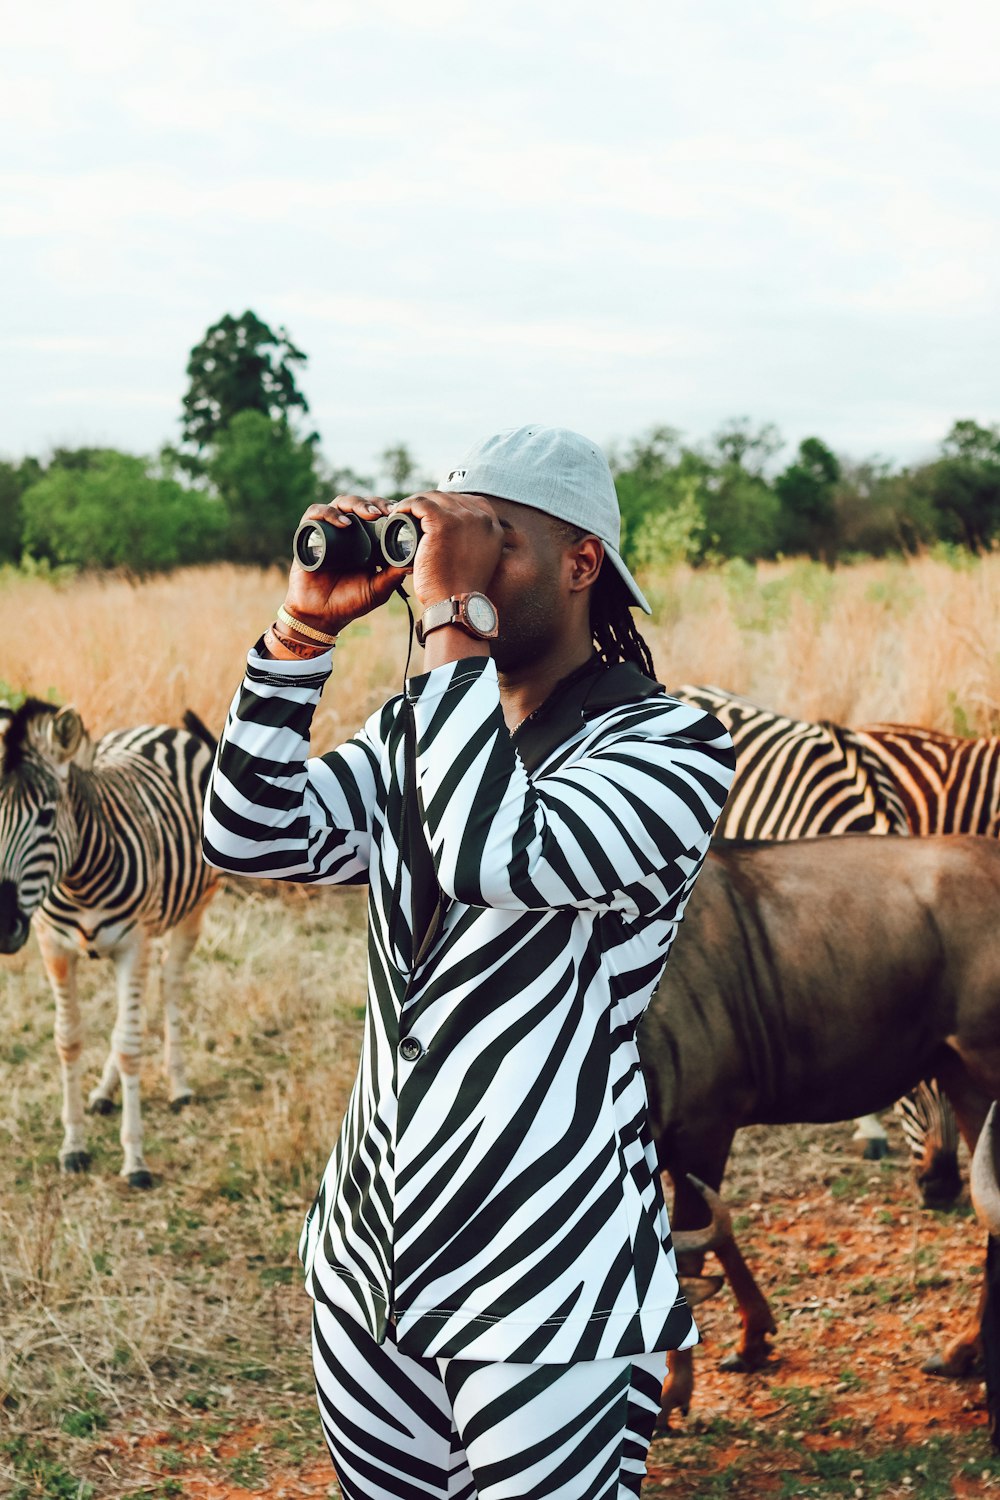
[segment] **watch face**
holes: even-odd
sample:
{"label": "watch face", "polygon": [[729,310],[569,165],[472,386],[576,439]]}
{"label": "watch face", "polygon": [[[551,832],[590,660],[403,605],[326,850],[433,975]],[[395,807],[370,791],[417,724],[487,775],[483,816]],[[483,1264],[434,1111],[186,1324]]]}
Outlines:
{"label": "watch face", "polygon": [[484,595],[476,593],[471,593],[466,602],[466,614],[470,624],[477,630],[489,633],[494,629],[497,623],[497,614],[490,600]]}

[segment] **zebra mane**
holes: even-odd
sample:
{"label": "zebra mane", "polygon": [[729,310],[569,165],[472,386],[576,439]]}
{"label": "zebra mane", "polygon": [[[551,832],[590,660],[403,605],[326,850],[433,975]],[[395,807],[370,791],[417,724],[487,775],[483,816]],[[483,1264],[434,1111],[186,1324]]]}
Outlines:
{"label": "zebra mane", "polygon": [[40,715],[57,713],[57,706],[30,696],[10,717],[2,739],[3,756],[0,771],[5,777],[13,774],[23,762],[25,752],[29,747],[28,733],[32,721]]}

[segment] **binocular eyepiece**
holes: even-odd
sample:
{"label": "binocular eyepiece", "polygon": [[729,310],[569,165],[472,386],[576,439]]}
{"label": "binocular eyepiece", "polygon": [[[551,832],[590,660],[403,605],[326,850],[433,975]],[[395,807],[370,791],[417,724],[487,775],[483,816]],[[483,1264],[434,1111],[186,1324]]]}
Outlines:
{"label": "binocular eyepiece", "polygon": [[351,527],[339,527],[321,519],[308,519],[299,525],[293,539],[293,552],[296,560],[305,571],[355,572],[362,571],[374,572],[380,566],[409,567],[416,552],[421,533],[419,521],[405,512],[369,520],[350,513]]}

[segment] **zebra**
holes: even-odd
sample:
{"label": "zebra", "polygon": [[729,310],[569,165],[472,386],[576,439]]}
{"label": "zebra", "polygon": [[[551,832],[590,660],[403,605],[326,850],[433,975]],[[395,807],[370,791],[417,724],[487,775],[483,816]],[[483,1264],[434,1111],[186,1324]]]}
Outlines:
{"label": "zebra", "polygon": [[879,723],[862,727],[854,733],[893,779],[905,810],[909,830],[918,835],[967,833],[991,836],[1000,836],[1000,737],[965,738],[907,725]]}
{"label": "zebra", "polygon": [[[912,799],[878,737],[886,725],[858,731],[827,721],[802,721],[783,716],[715,686],[685,685],[673,691],[673,696],[711,712],[727,726],[733,739],[737,761],[734,781],[716,832],[716,839],[770,840],[853,833],[901,835],[932,830],[913,825]],[[927,1206],[943,1206],[953,1201],[960,1191],[956,1127],[951,1108],[933,1079],[898,1103],[897,1110],[916,1168],[920,1187]],[[877,1159],[887,1152],[887,1135],[880,1121],[873,1114],[856,1120],[855,1140],[865,1141],[865,1156]],[[975,831],[937,827],[938,832]]]}
{"label": "zebra", "polygon": [[119,1082],[122,1090],[122,1175],[133,1188],[150,1188],[152,1179],[143,1157],[139,1080],[142,998],[150,964],[152,938],[168,934],[162,968],[166,1072],[171,1106],[176,1110],[191,1099],[181,1048],[179,1006],[184,968],[198,937],[203,915],[217,885],[217,872],[205,863],[201,851],[201,814],[216,740],[192,713],[185,714],[183,730],[158,724],[113,732],[92,743],[78,711],[29,698],[18,709],[0,706],[0,953],[14,953],[24,945],[33,924],[55,1001],[55,1042],[62,1072],[64,1138],[58,1155],[64,1172],[81,1172],[88,1168],[80,1074],[82,1034],[75,973],[80,955],[111,958],[116,974],[117,1016],[101,1078],[87,1099],[90,1112],[110,1113]]}
{"label": "zebra", "polygon": [[862,734],[828,721],[810,722],[785,717],[716,687],[683,685],[672,695],[714,713],[730,731],[737,754],[737,772],[715,834],[717,839],[784,839],[850,833],[907,834],[909,827],[906,805],[884,760]]}

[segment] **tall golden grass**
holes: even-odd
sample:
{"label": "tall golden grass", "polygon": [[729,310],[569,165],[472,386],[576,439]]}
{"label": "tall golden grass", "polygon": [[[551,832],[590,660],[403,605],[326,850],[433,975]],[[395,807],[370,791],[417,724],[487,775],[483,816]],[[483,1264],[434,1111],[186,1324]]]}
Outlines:
{"label": "tall golden grass", "polygon": [[[795,716],[858,723],[889,719],[965,733],[991,733],[1000,725],[1000,553],[980,559],[924,557],[911,562],[867,561],[830,572],[815,564],[792,561],[757,566],[735,563],[710,572],[681,568],[644,575],[655,616],[642,626],[653,648],[659,675],[668,686],[688,682],[713,683]],[[75,703],[94,732],[141,722],[175,722],[190,706],[213,728],[222,724],[247,649],[268,624],[284,592],[283,574],[219,565],[137,583],[118,578],[78,578],[56,584],[9,574],[0,580],[0,681],[15,690]],[[407,618],[400,600],[348,629],[337,649],[336,690],[326,694],[316,722],[316,743],[325,747],[347,736],[401,684],[407,645]]]}

